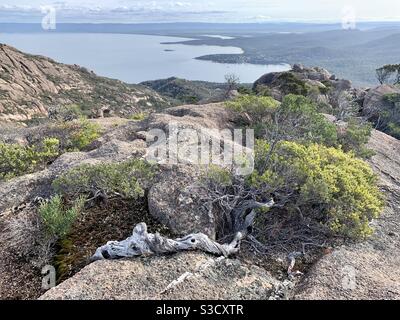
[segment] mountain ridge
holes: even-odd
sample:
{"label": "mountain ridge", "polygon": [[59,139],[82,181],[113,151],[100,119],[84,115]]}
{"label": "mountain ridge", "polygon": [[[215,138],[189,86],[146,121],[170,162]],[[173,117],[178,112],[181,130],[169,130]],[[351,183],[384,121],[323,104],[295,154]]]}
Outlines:
{"label": "mountain ridge", "polygon": [[85,109],[87,113],[94,117],[103,111],[126,117],[150,109],[155,109],[171,105],[170,101],[149,88],[143,86],[126,84],[121,81],[98,76],[93,72],[77,65],[70,65],[59,63],[49,58],[43,56],[26,54],[8,45],[0,44],[0,121],[23,121],[38,117],[47,117],[51,109],[56,109],[73,104],[76,104]]}

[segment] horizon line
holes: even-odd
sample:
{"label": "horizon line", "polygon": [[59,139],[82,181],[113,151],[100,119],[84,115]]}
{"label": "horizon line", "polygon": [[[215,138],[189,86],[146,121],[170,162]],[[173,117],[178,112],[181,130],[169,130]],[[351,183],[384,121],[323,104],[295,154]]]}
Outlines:
{"label": "horizon line", "polygon": [[[341,24],[341,21],[307,20],[269,20],[271,21],[239,22],[210,22],[198,21],[200,22],[192,21],[176,21],[154,22],[95,22],[89,22],[85,21],[77,22],[59,22],[56,24],[101,24],[124,25],[138,25],[161,24],[216,24],[220,25],[235,24],[252,25],[263,24],[278,24],[282,23],[291,24],[326,24],[330,25]],[[358,24],[367,23],[400,23],[400,20],[362,20],[358,22]],[[0,24],[36,24],[40,25],[42,22],[23,22],[19,21],[9,22],[4,22],[0,21]]]}

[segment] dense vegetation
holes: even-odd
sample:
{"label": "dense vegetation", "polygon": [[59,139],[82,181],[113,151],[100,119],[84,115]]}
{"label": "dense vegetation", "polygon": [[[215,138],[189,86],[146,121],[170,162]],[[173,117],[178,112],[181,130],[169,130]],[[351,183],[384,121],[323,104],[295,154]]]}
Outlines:
{"label": "dense vegetation", "polygon": [[59,156],[60,152],[59,146],[60,144],[59,140],[55,138],[45,138],[39,145],[25,146],[17,144],[12,144],[0,143],[0,181],[10,179],[25,174],[34,172],[43,168],[50,162]]}
{"label": "dense vegetation", "polygon": [[67,152],[84,150],[88,146],[101,135],[101,130],[100,126],[83,118],[76,121],[58,122],[54,124],[47,125],[40,129],[31,136],[27,136],[28,144],[26,145],[0,142],[0,180],[7,180],[12,178],[44,169],[49,164],[62,154]]}
{"label": "dense vegetation", "polygon": [[389,94],[384,97],[385,101],[387,104],[385,108],[378,110],[378,118],[376,121],[376,125],[377,129],[384,131],[398,139],[400,139],[400,94],[395,93],[393,94]]}
{"label": "dense vegetation", "polygon": [[353,154],[347,154],[339,149],[329,148],[316,144],[304,145],[293,142],[281,142],[269,158],[270,146],[266,141],[259,141],[256,152],[256,170],[249,179],[250,187],[257,188],[259,192],[270,194],[280,204],[284,203],[284,210],[293,214],[301,213],[304,218],[310,218],[328,227],[333,232],[351,237],[365,237],[371,235],[372,231],[369,225],[371,219],[378,217],[382,209],[381,196],[376,184],[376,178],[368,164],[355,158]]}
{"label": "dense vegetation", "polygon": [[[360,122],[355,118],[350,119],[346,127],[339,130],[319,113],[317,105],[304,96],[289,94],[284,97],[282,104],[269,97],[243,96],[226,103],[227,107],[241,114],[245,125],[257,128],[257,143],[254,173],[249,177],[241,179],[232,175],[228,172],[212,170],[208,172],[207,188],[211,185],[245,201],[251,199],[263,202],[271,198],[276,202],[276,206],[282,215],[301,216],[303,221],[313,224],[316,229],[326,229],[331,233],[353,238],[365,238],[373,232],[369,226],[371,219],[378,217],[383,207],[383,203],[377,184],[375,176],[367,163],[357,158],[371,155],[365,146],[371,133],[371,125]],[[237,189],[248,190],[239,195],[235,193]]]}
{"label": "dense vegetation", "polygon": [[70,199],[74,199],[80,195],[84,195],[88,198],[95,199],[99,198],[108,199],[112,197],[118,197],[124,199],[136,199],[144,196],[144,186],[148,186],[155,174],[155,169],[153,165],[138,159],[133,159],[126,162],[94,165],[83,165],[73,169],[64,174],[53,182],[54,189],[59,193]]}
{"label": "dense vegetation", "polygon": [[54,181],[53,185],[55,193],[50,199],[41,201],[36,210],[14,216],[6,223],[5,232],[0,235],[0,240],[10,242],[9,250],[14,254],[18,255],[41,267],[52,260],[56,251],[56,245],[61,243],[73,230],[75,224],[82,214],[100,202],[106,202],[117,199],[118,201],[135,200],[143,197],[155,174],[155,166],[142,160],[133,159],[120,163],[89,165],[84,165],[73,169],[67,172]]}

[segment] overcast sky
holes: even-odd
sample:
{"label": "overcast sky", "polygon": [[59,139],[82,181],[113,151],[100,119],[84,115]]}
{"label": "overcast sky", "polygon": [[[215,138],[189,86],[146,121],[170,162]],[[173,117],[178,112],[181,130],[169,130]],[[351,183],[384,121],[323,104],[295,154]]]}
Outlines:
{"label": "overcast sky", "polygon": [[40,8],[45,5],[54,6],[57,10],[57,16],[58,22],[166,22],[179,21],[202,22],[256,22],[281,21],[340,22],[345,14],[353,11],[358,21],[400,21],[400,0],[250,0],[154,0],[66,0],[62,1],[40,0],[0,0],[0,22],[40,22],[43,15]]}

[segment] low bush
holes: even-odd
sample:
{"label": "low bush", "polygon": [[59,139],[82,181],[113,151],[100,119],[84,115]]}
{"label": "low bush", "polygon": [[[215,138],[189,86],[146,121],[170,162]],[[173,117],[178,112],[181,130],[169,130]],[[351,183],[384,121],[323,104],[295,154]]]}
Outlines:
{"label": "low bush", "polygon": [[312,101],[305,97],[292,94],[285,96],[281,104],[270,97],[248,96],[243,96],[225,104],[228,108],[244,115],[248,120],[249,126],[255,129],[257,138],[264,138],[274,143],[284,140],[303,142],[320,143],[330,146],[337,144],[337,135],[336,126],[325,119],[325,117],[318,112],[317,107]]}
{"label": "low bush", "polygon": [[137,113],[131,116],[130,119],[136,121],[141,121],[145,120],[148,116],[148,114],[144,112],[139,112],[141,113]]}
{"label": "low bush", "polygon": [[252,95],[253,93],[252,89],[249,87],[244,86],[240,86],[237,91],[241,94],[244,95]]}
{"label": "low bush", "polygon": [[101,127],[97,124],[89,121],[85,119],[80,119],[78,123],[79,129],[71,135],[70,140],[71,144],[69,150],[82,150],[89,146],[92,142],[100,137],[101,133]]}
{"label": "low bush", "polygon": [[135,199],[144,196],[145,189],[154,177],[155,173],[155,166],[142,160],[134,159],[121,163],[112,163],[108,164],[104,163],[96,165],[83,165],[73,169],[59,177],[52,183],[55,190],[69,198],[75,198],[80,195],[84,195],[88,197],[95,198],[101,197],[105,198],[114,197],[120,197],[126,199]]}
{"label": "low bush", "polygon": [[368,110],[364,109],[363,114],[366,118],[374,124],[375,129],[379,130],[396,138],[400,140],[400,93],[391,93],[383,96],[384,103],[380,103],[375,106],[370,106]]}
{"label": "low bush", "polygon": [[207,169],[205,173],[204,178],[213,184],[219,185],[223,187],[227,187],[231,186],[233,182],[231,172],[228,170],[215,165],[210,165]]}
{"label": "low bush", "polygon": [[293,73],[289,72],[285,72],[280,75],[279,75],[277,80],[276,81],[280,84],[279,87],[280,91],[285,95],[292,94],[306,96],[308,95],[308,89],[309,91],[307,84],[302,80],[297,78]]}
{"label": "low bush", "polygon": [[83,209],[85,201],[82,197],[75,200],[70,208],[65,204],[60,196],[55,196],[49,200],[41,203],[38,209],[30,207],[16,215],[5,220],[0,236],[0,240],[5,246],[7,252],[23,259],[30,263],[37,268],[41,268],[45,265],[50,263],[54,255],[56,242],[67,235],[71,229],[73,223]]}
{"label": "low bush", "polygon": [[354,152],[358,157],[366,159],[371,157],[375,154],[373,151],[365,147],[369,140],[371,136],[372,130],[372,124],[368,122],[361,121],[353,118],[349,120],[343,133],[339,135],[339,143],[342,147],[344,151],[349,152]]}
{"label": "low bush", "polygon": [[101,136],[102,132],[101,127],[97,124],[86,119],[82,118],[81,119],[72,121],[61,121],[54,123],[48,123],[45,125],[40,126],[30,132],[27,137],[29,145],[33,145],[40,144],[44,137],[50,137],[59,140],[60,148],[60,153],[76,151],[80,151],[87,148],[92,142]]}
{"label": "low bush", "polygon": [[279,106],[279,102],[275,100],[271,97],[265,96],[243,95],[231,101],[226,102],[226,107],[245,116],[253,124],[263,121],[270,121],[272,116]]}
{"label": "low bush", "polygon": [[269,144],[265,141],[259,141],[256,150],[256,170],[248,179],[249,186],[256,189],[264,194],[270,194],[289,213],[296,213],[301,212],[304,217],[310,218],[327,227],[334,233],[353,238],[364,238],[372,234],[372,230],[369,224],[371,220],[379,216],[383,208],[384,203],[380,192],[377,186],[377,180],[371,169],[367,163],[358,159],[353,155],[334,148],[330,148],[315,144],[303,145],[292,142],[285,142],[281,143],[266,163],[265,156],[270,150]]}
{"label": "low bush", "polygon": [[54,160],[60,154],[59,145],[59,140],[54,138],[45,138],[40,144],[31,146],[24,146],[17,144],[12,144],[0,143],[0,181],[5,180],[33,172],[42,168],[48,163]]}
{"label": "low bush", "polygon": [[49,118],[53,120],[62,121],[69,121],[76,120],[87,117],[87,112],[84,112],[80,106],[76,104],[69,104],[71,105],[59,106],[57,108],[51,109],[49,111]]}
{"label": "low bush", "polygon": [[84,208],[85,200],[84,198],[79,198],[73,202],[72,208],[66,208],[60,195],[56,195],[48,201],[41,204],[38,210],[39,216],[45,228],[48,238],[55,239],[62,238],[67,235],[71,228],[71,227],[75,220]]}

